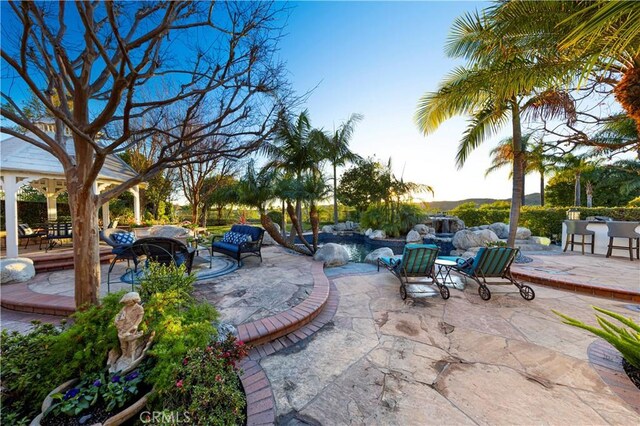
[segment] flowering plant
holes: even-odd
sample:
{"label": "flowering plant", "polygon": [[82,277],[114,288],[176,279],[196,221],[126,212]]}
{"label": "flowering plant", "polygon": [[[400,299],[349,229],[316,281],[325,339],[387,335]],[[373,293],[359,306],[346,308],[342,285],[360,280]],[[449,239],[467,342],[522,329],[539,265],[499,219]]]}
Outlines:
{"label": "flowering plant", "polygon": [[180,362],[172,389],[164,394],[165,408],[187,413],[194,423],[201,424],[215,425],[242,424],[244,420],[244,409],[246,404],[238,376],[238,362],[247,355],[247,346],[230,334],[225,340],[213,342],[203,348],[192,349]]}
{"label": "flowering plant", "polygon": [[100,376],[90,379],[83,380],[79,384],[63,393],[58,393],[51,395],[54,402],[44,415],[46,415],[50,412],[55,415],[64,414],[70,416],[77,416],[95,404],[101,399],[106,406],[105,411],[110,413],[116,406],[121,409],[130,398],[138,393],[138,387],[144,376],[140,370],[136,370],[123,377],[117,374],[109,374],[105,371]]}

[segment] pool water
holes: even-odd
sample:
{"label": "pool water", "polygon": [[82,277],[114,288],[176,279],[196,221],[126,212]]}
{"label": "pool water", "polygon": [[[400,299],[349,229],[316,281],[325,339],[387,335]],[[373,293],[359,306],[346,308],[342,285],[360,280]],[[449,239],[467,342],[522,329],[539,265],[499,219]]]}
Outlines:
{"label": "pool water", "polygon": [[368,247],[366,244],[354,243],[341,243],[339,244],[346,248],[349,254],[351,262],[359,263],[363,263],[366,257],[370,252],[374,250],[372,247]]}

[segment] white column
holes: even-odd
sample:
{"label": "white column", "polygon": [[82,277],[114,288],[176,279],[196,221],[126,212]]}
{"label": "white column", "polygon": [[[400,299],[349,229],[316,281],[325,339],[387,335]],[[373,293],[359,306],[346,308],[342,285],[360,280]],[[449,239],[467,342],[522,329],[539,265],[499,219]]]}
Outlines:
{"label": "white column", "polygon": [[5,193],[5,213],[6,245],[6,252],[7,258],[14,258],[18,257],[18,228],[17,205],[17,196],[18,186],[16,176],[12,175],[5,175],[3,178],[3,189]]}
{"label": "white column", "polygon": [[48,221],[53,222],[57,221],[57,198],[59,191],[56,187],[54,179],[46,179],[44,195],[45,195],[47,204],[47,209]]}
{"label": "white column", "polygon": [[106,229],[110,223],[110,222],[109,201],[108,201],[102,205],[102,211],[103,229]]}
{"label": "white column", "polygon": [[53,222],[57,220],[57,192],[50,193],[52,192],[47,192],[45,196],[46,196],[47,210],[48,221]]}
{"label": "white column", "polygon": [[140,186],[136,185],[130,190],[133,195],[134,199],[134,219],[136,224],[141,224],[140,200],[139,187]]}

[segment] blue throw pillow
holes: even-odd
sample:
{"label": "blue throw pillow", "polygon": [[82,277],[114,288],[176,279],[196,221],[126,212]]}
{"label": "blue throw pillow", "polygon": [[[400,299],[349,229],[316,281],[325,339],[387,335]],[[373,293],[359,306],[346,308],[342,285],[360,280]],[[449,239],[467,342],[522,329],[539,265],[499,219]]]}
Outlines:
{"label": "blue throw pillow", "polygon": [[115,233],[111,234],[111,237],[117,245],[131,245],[136,239],[135,234],[132,232],[117,232],[119,233]]}
{"label": "blue throw pillow", "polygon": [[222,239],[222,242],[238,245],[248,241],[251,241],[251,237],[248,235],[230,231],[226,233],[225,233]]}

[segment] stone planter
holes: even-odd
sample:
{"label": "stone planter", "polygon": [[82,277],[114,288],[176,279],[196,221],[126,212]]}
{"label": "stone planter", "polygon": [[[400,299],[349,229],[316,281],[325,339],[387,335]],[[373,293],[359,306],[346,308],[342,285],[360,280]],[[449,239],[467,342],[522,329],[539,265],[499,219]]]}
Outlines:
{"label": "stone planter", "polygon": [[[117,426],[122,424],[133,417],[143,409],[154,391],[153,389],[143,396],[128,407],[110,417],[101,423],[89,423],[93,426]],[[41,413],[31,421],[30,426],[40,426],[44,414],[50,407],[53,403],[51,396],[57,393],[63,393],[77,383],[80,379],[72,379],[59,386],[50,392],[44,400],[41,409]]]}

